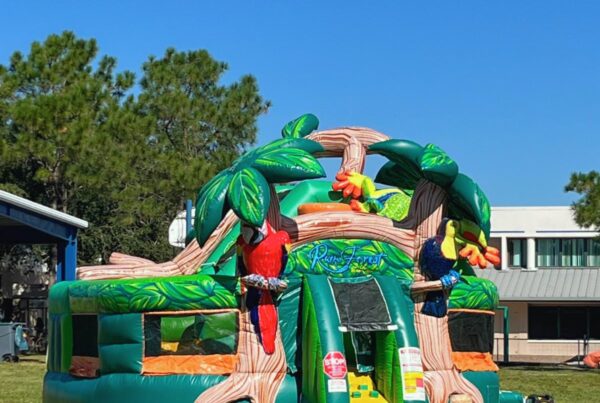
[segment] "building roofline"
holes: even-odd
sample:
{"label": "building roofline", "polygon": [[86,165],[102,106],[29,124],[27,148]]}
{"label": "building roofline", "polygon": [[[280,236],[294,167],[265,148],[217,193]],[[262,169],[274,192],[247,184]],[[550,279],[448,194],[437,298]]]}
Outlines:
{"label": "building roofline", "polygon": [[493,210],[570,210],[572,206],[491,206],[492,211]]}
{"label": "building roofline", "polygon": [[497,287],[500,301],[505,302],[513,301],[530,302],[600,302],[600,267],[586,267],[584,268],[555,268],[532,270],[509,269],[504,271],[494,270],[478,272],[478,276],[493,281]]}
{"label": "building roofline", "polygon": [[0,191],[0,201],[7,203],[44,216],[54,220],[62,222],[81,229],[88,228],[89,225],[87,221],[81,219],[32,201],[1,190]]}

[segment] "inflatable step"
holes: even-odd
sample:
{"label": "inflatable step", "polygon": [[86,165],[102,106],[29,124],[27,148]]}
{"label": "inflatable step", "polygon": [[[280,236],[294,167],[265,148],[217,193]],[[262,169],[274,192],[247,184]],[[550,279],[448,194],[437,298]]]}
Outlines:
{"label": "inflatable step", "polygon": [[351,403],[386,403],[387,401],[374,387],[373,381],[369,375],[365,374],[361,374],[354,372],[349,372],[348,377],[350,388],[350,399]]}

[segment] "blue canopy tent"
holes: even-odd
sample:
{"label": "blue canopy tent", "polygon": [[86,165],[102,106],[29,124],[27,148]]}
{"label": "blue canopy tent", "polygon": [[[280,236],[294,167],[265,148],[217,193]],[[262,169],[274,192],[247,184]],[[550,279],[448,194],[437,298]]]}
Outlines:
{"label": "blue canopy tent", "polygon": [[7,244],[57,244],[57,277],[55,281],[74,280],[77,263],[77,231],[88,227],[88,222],[4,191],[0,191],[0,243]]}

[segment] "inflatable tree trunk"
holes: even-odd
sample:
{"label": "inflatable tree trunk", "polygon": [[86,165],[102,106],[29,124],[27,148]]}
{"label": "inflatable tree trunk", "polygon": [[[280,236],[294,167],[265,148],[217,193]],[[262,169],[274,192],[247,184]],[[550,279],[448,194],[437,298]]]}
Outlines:
{"label": "inflatable tree trunk", "polygon": [[[470,397],[473,403],[483,403],[483,397],[476,387],[460,375],[452,360],[452,350],[449,333],[447,316],[439,318],[421,313],[423,293],[414,296],[417,301],[415,305],[415,324],[421,345],[426,390],[430,403],[446,403],[452,394],[462,394]],[[436,235],[445,215],[447,196],[445,191],[439,187],[424,181],[419,183],[413,199],[415,210],[420,212],[414,216],[414,220],[418,223],[415,230],[415,262],[418,262],[422,246],[424,241]],[[415,290],[425,282],[417,263],[415,267]]]}
{"label": "inflatable tree trunk", "polygon": [[[238,351],[239,360],[233,373],[224,381],[212,387],[200,395],[196,401],[198,403],[205,402],[224,403],[246,398],[254,402],[274,402],[287,370],[286,358],[278,323],[276,324],[275,345],[274,353],[267,353],[255,326],[252,322],[250,313],[246,301],[248,295],[247,288],[242,284],[246,289],[243,294],[240,323],[240,335]],[[269,184],[270,201],[266,219],[277,232],[281,228],[281,218],[279,202],[274,186]]]}

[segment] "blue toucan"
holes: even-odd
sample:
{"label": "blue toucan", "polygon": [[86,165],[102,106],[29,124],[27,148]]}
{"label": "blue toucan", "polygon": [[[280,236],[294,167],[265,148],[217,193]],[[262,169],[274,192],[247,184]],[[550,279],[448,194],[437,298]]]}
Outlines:
{"label": "blue toucan", "polygon": [[[436,236],[425,241],[422,248],[420,258],[420,267],[422,272],[428,280],[440,280],[444,290],[450,289],[460,280],[460,274],[453,269],[457,260],[464,259],[472,266],[478,266],[482,269],[487,267],[490,263],[496,265],[500,264],[499,251],[495,248],[488,246],[486,236],[477,224],[465,219],[461,220],[445,219],[440,226],[440,230]],[[422,312],[429,315],[439,317],[446,315],[447,309],[443,291],[434,291],[427,294]]]}
{"label": "blue toucan", "polygon": [[[421,250],[420,265],[421,271],[428,280],[440,280],[444,289],[452,288],[460,279],[460,274],[453,269],[455,261],[447,258],[443,255],[441,246],[444,238],[441,234],[425,241]],[[438,317],[442,317],[446,315],[447,311],[446,301],[444,295],[444,291],[430,291],[426,296],[424,305],[421,312],[428,315]]]}

